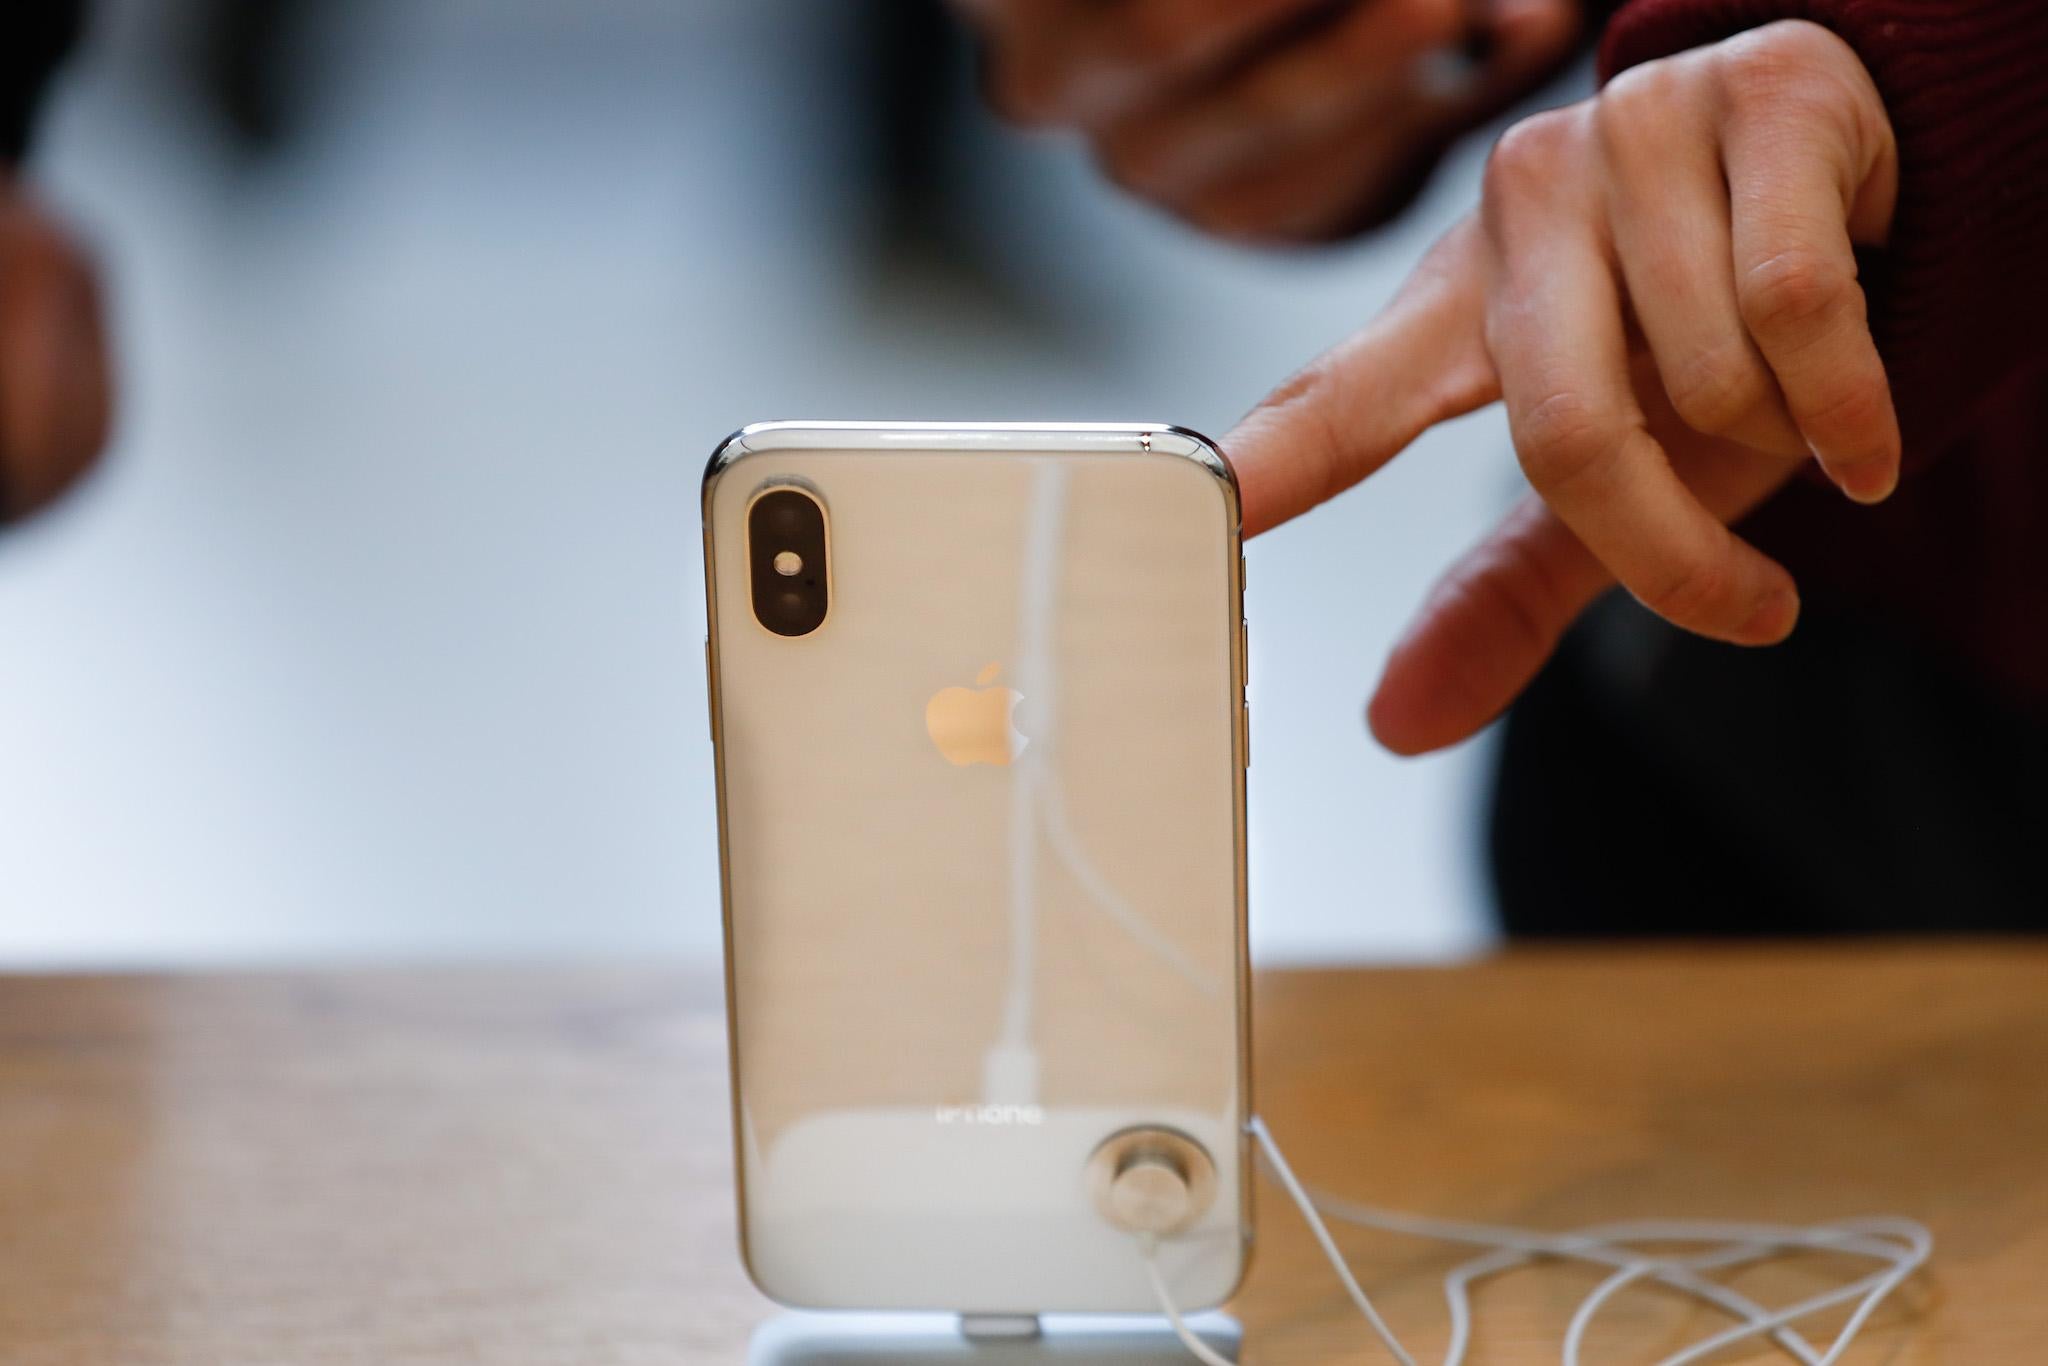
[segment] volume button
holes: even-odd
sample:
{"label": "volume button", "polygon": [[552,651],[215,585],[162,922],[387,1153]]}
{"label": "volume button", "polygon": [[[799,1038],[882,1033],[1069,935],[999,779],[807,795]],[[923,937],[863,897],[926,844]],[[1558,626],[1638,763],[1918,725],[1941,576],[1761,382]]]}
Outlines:
{"label": "volume button", "polygon": [[1240,615],[1241,679],[1242,687],[1240,696],[1241,708],[1242,747],[1244,767],[1248,771],[1250,764],[1250,728],[1248,695],[1250,660],[1248,619]]}

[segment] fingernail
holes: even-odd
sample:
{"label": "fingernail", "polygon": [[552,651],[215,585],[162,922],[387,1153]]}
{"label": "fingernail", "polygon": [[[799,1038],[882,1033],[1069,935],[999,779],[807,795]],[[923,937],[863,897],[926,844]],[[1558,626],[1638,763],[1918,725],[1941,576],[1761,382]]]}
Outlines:
{"label": "fingernail", "polygon": [[1789,635],[1797,621],[1800,609],[1799,597],[1794,590],[1782,589],[1769,594],[1744,623],[1737,635],[1745,641],[1774,643]]}
{"label": "fingernail", "polygon": [[1836,481],[1838,486],[1851,500],[1864,505],[1873,505],[1884,501],[1895,491],[1898,481],[1897,466],[1875,461],[1849,467],[1841,471]]}

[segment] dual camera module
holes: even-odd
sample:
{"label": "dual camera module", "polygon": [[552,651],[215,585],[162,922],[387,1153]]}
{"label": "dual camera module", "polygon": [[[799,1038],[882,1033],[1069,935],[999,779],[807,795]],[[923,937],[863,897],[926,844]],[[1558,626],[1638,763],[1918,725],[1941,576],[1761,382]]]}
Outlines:
{"label": "dual camera module", "polygon": [[754,499],[748,511],[748,555],[752,606],[757,620],[771,632],[790,638],[808,635],[822,625],[829,610],[829,586],[826,522],[823,507],[811,494],[797,487],[781,486],[764,491]]}

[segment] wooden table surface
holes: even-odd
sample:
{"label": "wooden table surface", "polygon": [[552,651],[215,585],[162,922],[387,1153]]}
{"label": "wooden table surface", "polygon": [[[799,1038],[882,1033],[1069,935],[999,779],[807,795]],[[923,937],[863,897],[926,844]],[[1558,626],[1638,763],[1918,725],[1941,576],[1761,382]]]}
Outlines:
{"label": "wooden table surface", "polygon": [[[711,975],[642,969],[7,979],[0,995],[0,1363],[63,1363],[710,1363],[735,1361],[768,1306],[744,1282],[733,1253],[721,1006]],[[1465,968],[1267,973],[1257,983],[1260,1106],[1305,1176],[1353,1196],[1413,1210],[1551,1226],[1649,1214],[1806,1220],[1886,1211],[1925,1219],[1939,1238],[1934,1269],[1914,1283],[1848,1362],[1977,1366],[2048,1362],[2048,950],[1990,947],[1532,951]],[[1290,1211],[1263,1185],[1259,1258],[1239,1305],[1255,1363],[1381,1361]],[[1591,1273],[1549,1266],[1490,1282],[1480,1293],[1477,1362],[1548,1362]],[[1426,1359],[1445,1338],[1437,1280],[1456,1254],[1379,1235],[1345,1236],[1361,1276]],[[1650,1291],[1618,1302],[1589,1354],[1597,1363],[1646,1362],[1717,1325],[1711,1315]],[[1823,1270],[1811,1265],[1743,1281],[1760,1299],[1793,1292]],[[1722,1360],[1788,1360],[1758,1348]]]}

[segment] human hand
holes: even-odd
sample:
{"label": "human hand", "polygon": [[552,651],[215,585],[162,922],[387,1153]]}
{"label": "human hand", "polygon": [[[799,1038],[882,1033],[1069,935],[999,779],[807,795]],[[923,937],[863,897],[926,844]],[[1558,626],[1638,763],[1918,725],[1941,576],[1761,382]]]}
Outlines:
{"label": "human hand", "polygon": [[[1086,0],[955,0],[978,21],[988,43],[987,86],[998,109],[1017,122],[1083,132],[1109,175],[1125,188],[1206,230],[1246,240],[1314,240],[1352,231],[1381,219],[1450,140],[1518,98],[1566,57],[1579,22],[1578,0]],[[1474,38],[1486,48],[1483,61],[1457,81],[1444,77]]]}
{"label": "human hand", "polygon": [[1887,379],[1868,327],[1851,246],[1884,240],[1897,192],[1896,145],[1878,93],[1851,49],[1823,27],[1786,20],[1625,72],[1593,99],[1516,124],[1492,153],[1480,207],[1435,246],[1381,317],[1265,399],[1226,442],[1241,479],[1247,533],[1273,527],[1367,477],[1433,424],[1503,398],[1519,460],[1534,492],[1442,580],[1391,657],[1367,713],[1375,735],[1393,751],[1415,754],[1459,741],[1490,721],[1534,675],[1574,617],[1616,580],[1677,626],[1737,644],[1774,644],[1792,630],[1799,606],[1791,575],[1725,526],[1767,497],[1811,455],[1848,496],[1867,503],[1887,497],[1899,475],[1900,437]]}
{"label": "human hand", "polygon": [[0,174],[0,522],[24,518],[52,501],[94,461],[105,442],[109,420],[110,386],[98,296],[90,261],[63,228]]}

